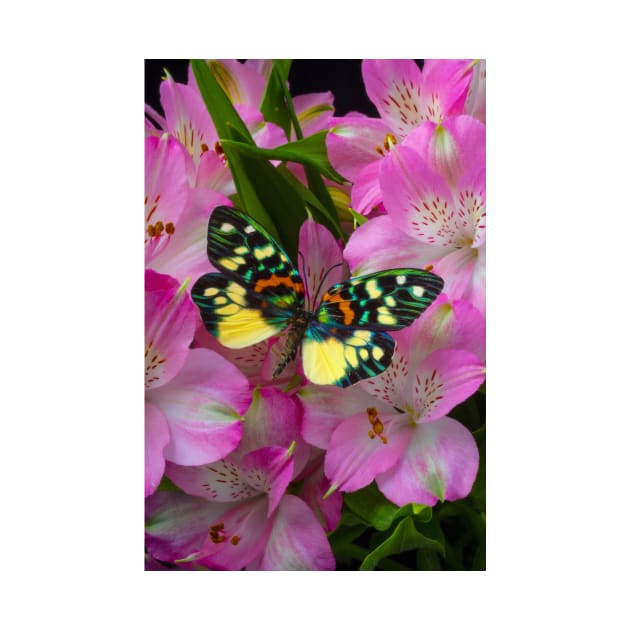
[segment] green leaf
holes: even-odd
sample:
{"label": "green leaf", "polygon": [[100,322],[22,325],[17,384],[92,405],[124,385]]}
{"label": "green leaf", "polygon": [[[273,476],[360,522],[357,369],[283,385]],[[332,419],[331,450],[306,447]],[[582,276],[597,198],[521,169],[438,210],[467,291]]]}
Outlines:
{"label": "green leaf", "polygon": [[470,499],[479,511],[485,512],[486,500],[485,484],[486,474],[486,449],[485,436],[486,434],[485,425],[473,433],[473,437],[475,438],[479,452],[479,466],[476,478],[470,494]]}
{"label": "green leaf", "polygon": [[281,164],[276,170],[286,181],[289,185],[302,200],[304,204],[308,206],[313,216],[314,220],[323,225],[338,239],[342,239],[347,242],[347,237],[341,229],[338,217],[336,212],[330,210],[320,202],[313,192],[304,186],[301,181],[288,170],[285,165]]}
{"label": "green leaf", "polygon": [[311,166],[319,173],[340,184],[345,183],[345,179],[333,169],[328,159],[325,141],[327,131],[321,131],[306,138],[269,149],[262,148],[248,143],[243,145],[229,141],[223,142],[222,147],[238,144],[238,148],[241,153],[264,158],[270,160],[289,161]]}
{"label": "green leaf", "polygon": [[194,59],[190,63],[200,91],[215,126],[220,140],[230,138],[229,126],[233,127],[249,144],[255,144],[246,126],[236,111],[232,103],[206,62],[202,60]]}
{"label": "green leaf", "polygon": [[396,527],[392,535],[365,557],[360,567],[360,570],[372,570],[379,564],[381,560],[387,557],[415,549],[426,549],[435,551],[439,551],[443,548],[439,541],[434,540],[417,531],[413,518],[407,515]]}
{"label": "green leaf", "polygon": [[367,222],[368,218],[365,216],[358,213],[354,210],[352,208],[348,207],[348,211],[350,214],[355,223],[355,225],[359,226]]}
{"label": "green leaf", "polygon": [[399,510],[398,506],[390,502],[378,489],[374,483],[362,489],[352,493],[346,493],[344,496],[344,502],[349,509],[376,529],[383,531],[388,529],[392,524],[396,514]]}
{"label": "green leaf", "polygon": [[291,64],[291,60],[274,60],[271,69],[261,104],[261,111],[265,120],[276,124],[282,128],[287,138],[290,138],[291,122],[291,116],[285,101],[285,91],[282,83],[286,83]]}

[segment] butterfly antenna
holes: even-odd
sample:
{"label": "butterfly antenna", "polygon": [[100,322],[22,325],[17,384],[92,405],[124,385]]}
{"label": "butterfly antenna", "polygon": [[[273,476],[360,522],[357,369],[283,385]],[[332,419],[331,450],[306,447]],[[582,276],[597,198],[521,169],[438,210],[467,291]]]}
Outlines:
{"label": "butterfly antenna", "polygon": [[302,263],[302,273],[301,275],[303,279],[304,285],[305,295],[305,299],[307,307],[307,311],[311,309],[309,292],[308,291],[308,283],[305,281],[307,276],[306,271],[305,261],[302,252],[298,250],[298,255]]}
{"label": "butterfly antenna", "polygon": [[338,267],[343,266],[344,263],[339,263],[334,265],[327,270],[319,284],[317,290],[314,295],[314,298],[313,307],[315,304],[318,296],[324,282],[326,278],[332,270],[333,270]]}

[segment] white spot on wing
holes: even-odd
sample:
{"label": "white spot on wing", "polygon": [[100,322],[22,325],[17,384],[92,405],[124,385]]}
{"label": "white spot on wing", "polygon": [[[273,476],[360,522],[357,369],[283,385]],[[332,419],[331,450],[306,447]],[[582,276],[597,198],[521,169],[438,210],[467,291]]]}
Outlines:
{"label": "white spot on wing", "polygon": [[406,283],[406,276],[404,275],[400,275],[396,277],[396,281],[398,285],[402,285]]}

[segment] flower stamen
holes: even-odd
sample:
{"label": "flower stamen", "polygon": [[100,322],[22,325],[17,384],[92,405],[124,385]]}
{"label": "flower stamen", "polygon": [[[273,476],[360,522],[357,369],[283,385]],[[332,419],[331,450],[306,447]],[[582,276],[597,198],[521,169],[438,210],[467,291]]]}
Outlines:
{"label": "flower stamen", "polygon": [[366,409],[368,420],[373,428],[368,431],[368,435],[371,440],[378,436],[383,444],[387,444],[388,440],[383,434],[384,426],[378,415],[377,408],[371,407]]}

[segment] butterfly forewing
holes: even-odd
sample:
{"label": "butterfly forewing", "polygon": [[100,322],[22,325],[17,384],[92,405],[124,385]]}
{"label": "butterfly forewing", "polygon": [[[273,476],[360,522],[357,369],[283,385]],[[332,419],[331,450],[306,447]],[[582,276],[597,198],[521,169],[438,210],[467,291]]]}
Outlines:
{"label": "butterfly forewing", "polygon": [[207,249],[210,262],[229,277],[248,287],[248,291],[260,296],[263,303],[270,303],[280,309],[291,309],[302,306],[304,301],[304,285],[298,272],[284,251],[262,226],[246,215],[226,206],[218,206],[213,212],[210,218],[208,229],[208,244]]}
{"label": "butterfly forewing", "polygon": [[374,330],[397,330],[408,326],[436,299],[443,287],[443,280],[438,276],[428,271],[413,269],[394,269],[361,276],[333,286],[325,294],[316,315],[316,320],[322,324]]}
{"label": "butterfly forewing", "polygon": [[360,380],[375,376],[385,370],[391,362],[395,346],[394,340],[386,332],[361,329],[339,328],[327,325],[319,325],[314,322],[307,328],[302,344],[302,356],[304,371],[308,379],[315,384],[325,385],[332,384],[343,387],[349,386]]}

